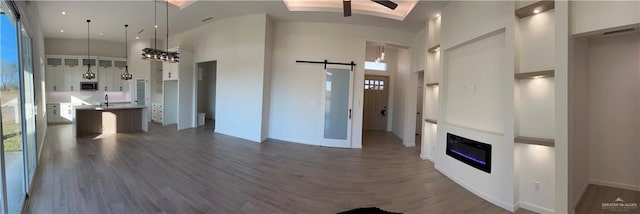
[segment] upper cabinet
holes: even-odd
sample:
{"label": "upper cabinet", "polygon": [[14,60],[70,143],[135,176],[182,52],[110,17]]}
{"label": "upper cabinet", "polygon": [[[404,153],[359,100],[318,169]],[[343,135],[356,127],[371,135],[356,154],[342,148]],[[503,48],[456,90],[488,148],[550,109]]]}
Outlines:
{"label": "upper cabinet", "polygon": [[168,50],[171,51],[176,51],[181,54],[179,56],[179,62],[175,63],[169,63],[167,62],[163,63],[162,78],[163,81],[170,80],[178,80],[180,72],[182,71],[193,70],[193,64],[187,62],[192,62],[193,58],[192,55],[192,51],[184,48],[176,47]]}
{"label": "upper cabinet", "polygon": [[[60,56],[50,55],[45,58],[47,58],[45,71],[46,91],[49,92],[76,91],[80,91],[80,82],[98,82],[98,91],[117,92],[123,92],[128,91],[128,81],[122,80],[120,76],[124,72],[126,64],[126,59],[120,58],[96,57],[87,58],[86,56]],[[87,65],[91,65],[91,71],[96,73],[96,78],[89,80],[83,78],[83,73],[87,72]]]}

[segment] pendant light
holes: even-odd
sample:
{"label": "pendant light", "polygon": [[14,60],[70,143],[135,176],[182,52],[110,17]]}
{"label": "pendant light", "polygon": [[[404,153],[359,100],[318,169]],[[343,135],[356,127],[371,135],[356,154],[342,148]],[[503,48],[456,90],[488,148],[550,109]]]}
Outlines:
{"label": "pendant light", "polygon": [[179,52],[172,52],[168,51],[169,28],[168,23],[168,1],[165,0],[166,4],[166,10],[167,14],[166,18],[167,28],[167,36],[166,40],[167,44],[167,51],[157,49],[157,30],[158,24],[157,26],[156,5],[156,0],[153,0],[154,4],[154,48],[143,48],[142,59],[145,60],[152,60],[172,63],[179,62]]}
{"label": "pendant light", "polygon": [[125,68],[124,73],[121,74],[121,79],[124,80],[131,80],[132,78],[132,74],[129,73],[128,68],[128,36],[127,38],[128,32],[128,24],[125,24],[125,53],[126,57],[125,64]]}
{"label": "pendant light", "polygon": [[83,78],[85,79],[89,79],[90,80],[95,78],[96,77],[95,73],[91,72],[91,68],[90,49],[90,24],[91,20],[87,20],[87,36],[88,34],[87,41],[87,50],[88,48],[87,55],[87,69],[86,73],[83,74]]}

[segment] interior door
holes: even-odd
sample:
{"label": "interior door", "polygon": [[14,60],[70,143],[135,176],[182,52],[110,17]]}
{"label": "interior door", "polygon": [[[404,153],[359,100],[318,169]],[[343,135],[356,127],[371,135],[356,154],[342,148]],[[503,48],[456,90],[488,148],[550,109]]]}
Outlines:
{"label": "interior door", "polygon": [[324,142],[324,146],[350,148],[351,146],[351,132],[352,106],[353,90],[352,86],[353,72],[348,69],[326,68],[324,77],[325,79],[324,90],[324,103],[323,107],[324,127],[323,134]]}
{"label": "interior door", "polygon": [[373,130],[386,131],[387,126],[388,112],[389,81],[389,77],[385,76],[378,76],[369,75],[365,76],[364,95],[364,107],[363,130]]}

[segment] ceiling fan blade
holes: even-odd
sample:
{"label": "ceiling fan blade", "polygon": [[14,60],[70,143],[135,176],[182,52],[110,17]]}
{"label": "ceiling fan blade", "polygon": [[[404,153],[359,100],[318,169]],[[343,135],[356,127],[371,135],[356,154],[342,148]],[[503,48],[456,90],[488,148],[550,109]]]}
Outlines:
{"label": "ceiling fan blade", "polygon": [[351,15],[351,1],[347,0],[343,0],[343,13],[344,17],[350,17]]}
{"label": "ceiling fan blade", "polygon": [[372,0],[372,1],[384,6],[390,9],[395,10],[397,8],[398,4],[388,0]]}

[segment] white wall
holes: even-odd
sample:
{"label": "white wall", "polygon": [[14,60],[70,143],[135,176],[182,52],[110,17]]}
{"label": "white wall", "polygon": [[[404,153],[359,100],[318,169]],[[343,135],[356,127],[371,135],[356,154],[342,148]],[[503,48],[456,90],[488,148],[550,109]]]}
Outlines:
{"label": "white wall", "polygon": [[569,109],[571,109],[570,119],[572,126],[570,126],[570,131],[569,160],[570,164],[569,193],[569,210],[573,210],[586,190],[589,180],[589,155],[589,131],[588,108],[588,53],[588,39],[575,40],[571,51],[573,52],[571,60],[572,68],[571,73],[572,84],[570,88],[571,99]]}
{"label": "white wall", "polygon": [[[441,117],[438,122],[437,144],[434,154],[437,169],[467,189],[485,199],[505,209],[512,211],[517,208],[515,195],[516,185],[514,170],[514,104],[513,75],[515,68],[515,18],[513,14],[515,7],[515,2],[462,2],[452,1],[442,10],[441,58],[443,74],[439,89]],[[492,170],[490,174],[483,172],[445,155],[446,143],[446,133],[451,133],[492,145]],[[462,114],[469,117],[461,118]],[[461,103],[466,108],[460,108]],[[481,99],[474,97],[481,95]]]}
{"label": "white wall", "polygon": [[254,14],[215,21],[176,35],[169,39],[170,46],[180,46],[193,48],[194,54],[194,63],[210,61],[217,61],[216,108],[216,132],[258,142],[262,141],[262,119],[264,80],[265,55],[266,41],[265,37],[267,18],[266,14]]}
{"label": "white wall", "polygon": [[352,147],[360,148],[362,140],[362,118],[363,110],[362,103],[364,88],[359,86],[364,85],[364,73],[363,64],[365,59],[366,41],[373,41],[399,45],[409,47],[414,35],[402,32],[380,28],[365,26],[341,24],[285,22],[279,22],[275,25],[270,114],[269,133],[270,138],[315,145],[319,145],[322,141],[323,119],[321,108],[323,81],[322,83],[323,65],[294,63],[298,60],[325,60],[340,62],[348,62],[353,61],[357,64],[355,68],[353,112],[352,141]]}
{"label": "white wall", "polygon": [[579,34],[608,28],[640,23],[640,1],[571,1],[570,5],[571,7],[571,34]]}
{"label": "white wall", "polygon": [[590,182],[640,191],[640,160],[638,153],[640,146],[640,89],[640,65],[637,61],[640,57],[640,33],[614,35],[594,38],[589,41],[588,67],[589,71],[588,86],[589,149],[589,172]]}
{"label": "white wall", "polygon": [[[45,53],[48,55],[74,55],[87,56],[87,39],[62,39],[46,38],[45,41]],[[126,49],[124,42],[114,42],[92,39],[90,42],[91,47],[91,51],[90,55],[94,56],[113,57],[124,58],[127,50]],[[140,58],[141,48],[138,53],[134,56]]]}
{"label": "white wall", "polygon": [[178,103],[181,103],[178,107],[178,120],[177,129],[180,130],[188,128],[196,127],[196,118],[197,114],[196,103],[197,102],[196,97],[197,85],[195,71],[195,64],[193,61],[193,52],[189,49],[180,47],[177,51],[180,53],[180,57],[178,79]]}
{"label": "white wall", "polygon": [[264,72],[263,84],[264,84],[263,90],[262,113],[262,123],[261,140],[264,141],[269,137],[269,127],[271,104],[270,106],[271,98],[271,88],[272,76],[273,62],[274,32],[274,27],[275,23],[271,19],[267,18],[265,28],[265,35]]}

